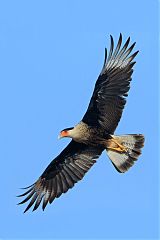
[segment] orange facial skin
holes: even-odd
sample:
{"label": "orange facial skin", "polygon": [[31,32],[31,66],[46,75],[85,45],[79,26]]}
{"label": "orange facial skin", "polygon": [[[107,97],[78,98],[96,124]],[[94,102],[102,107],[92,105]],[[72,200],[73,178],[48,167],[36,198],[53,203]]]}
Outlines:
{"label": "orange facial skin", "polygon": [[60,134],[61,136],[62,137],[68,137],[68,131],[64,130],[63,131],[62,130]]}

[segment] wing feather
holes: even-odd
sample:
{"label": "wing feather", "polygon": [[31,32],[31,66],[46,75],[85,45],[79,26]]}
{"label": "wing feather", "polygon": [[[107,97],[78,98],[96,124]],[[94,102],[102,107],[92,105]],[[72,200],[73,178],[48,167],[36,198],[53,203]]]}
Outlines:
{"label": "wing feather", "polygon": [[44,194],[42,193],[40,193],[38,197],[34,206],[33,211],[35,211],[39,206],[43,198]]}
{"label": "wing feather", "polygon": [[57,193],[57,182],[56,177],[50,180],[51,182],[52,180],[52,188],[51,195],[49,201],[50,205],[56,197]]}
{"label": "wing feather", "polygon": [[53,160],[46,169],[38,180],[24,193],[18,196],[21,197],[28,195],[23,201],[18,204],[22,204],[30,200],[28,205],[24,212],[28,211],[30,207],[34,204],[33,211],[34,211],[39,207],[42,201],[42,209],[44,210],[48,203],[52,203],[54,199],[60,197],[62,193],[64,193],[74,186],[74,184],[83,178],[85,174],[91,167],[96,161],[96,160],[100,155],[103,150],[102,148],[88,146],[84,144],[77,143],[72,140],[69,144],[56,159]]}
{"label": "wing feather", "polygon": [[38,196],[39,195],[35,192],[31,199],[31,200],[24,212],[25,214],[26,210],[27,212],[29,208],[33,205],[36,200]]}
{"label": "wing feather", "polygon": [[126,97],[128,96],[128,92],[130,88],[131,77],[133,72],[133,67],[135,63],[134,59],[138,52],[131,54],[135,46],[134,42],[129,48],[130,36],[122,47],[122,35],[121,33],[116,47],[114,51],[114,43],[112,35],[111,38],[111,44],[108,59],[107,56],[107,50],[105,50],[105,59],[104,63],[103,68],[96,82],[93,94],[90,101],[87,111],[84,116],[82,120],[85,123],[91,126],[97,126],[101,128],[107,132],[113,134],[120,120],[126,101]]}

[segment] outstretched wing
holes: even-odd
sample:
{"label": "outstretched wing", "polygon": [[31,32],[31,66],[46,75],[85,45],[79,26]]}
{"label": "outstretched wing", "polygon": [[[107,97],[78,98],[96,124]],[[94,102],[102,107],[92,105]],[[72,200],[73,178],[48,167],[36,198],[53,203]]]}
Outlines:
{"label": "outstretched wing", "polygon": [[82,179],[86,173],[96,161],[97,157],[98,158],[104,149],[97,147],[88,146],[84,144],[78,143],[72,140],[68,145],[48,166],[41,176],[33,185],[29,186],[26,192],[18,196],[19,197],[27,196],[23,201],[18,204],[22,204],[30,200],[30,202],[24,212],[25,212],[34,204],[33,212],[38,208],[43,199],[42,209],[43,207],[43,211],[48,203],[52,203],[54,199],[60,197],[61,194],[66,192],[73,187],[75,183]]}
{"label": "outstretched wing", "polygon": [[124,106],[125,106],[127,94],[130,88],[131,76],[133,72],[133,65],[136,63],[132,61],[137,54],[139,52],[137,51],[131,55],[130,55],[135,45],[135,43],[128,47],[130,40],[129,37],[123,47],[121,47],[122,43],[122,36],[121,33],[117,45],[114,51],[114,43],[112,35],[111,38],[111,45],[108,57],[107,56],[107,49],[105,49],[105,56],[104,65],[102,70],[95,85],[94,91],[87,110],[82,120],[84,122],[91,126],[98,126],[102,128],[109,133],[113,133],[115,130],[121,117]]}

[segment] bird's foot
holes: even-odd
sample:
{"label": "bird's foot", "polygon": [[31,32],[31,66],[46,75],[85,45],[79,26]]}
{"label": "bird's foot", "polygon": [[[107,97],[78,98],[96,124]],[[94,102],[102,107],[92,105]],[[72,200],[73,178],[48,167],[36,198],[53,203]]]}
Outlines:
{"label": "bird's foot", "polygon": [[116,140],[112,138],[110,141],[112,142],[108,145],[110,146],[107,146],[107,150],[108,149],[122,153],[126,153],[127,152],[127,148],[125,147]]}

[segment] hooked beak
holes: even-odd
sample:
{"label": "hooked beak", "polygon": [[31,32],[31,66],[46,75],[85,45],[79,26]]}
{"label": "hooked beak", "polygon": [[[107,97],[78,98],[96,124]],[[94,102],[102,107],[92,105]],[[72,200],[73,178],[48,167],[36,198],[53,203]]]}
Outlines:
{"label": "hooked beak", "polygon": [[68,131],[64,130],[62,131],[61,131],[58,137],[58,139],[65,138],[63,137],[68,137]]}
{"label": "hooked beak", "polygon": [[58,140],[62,138],[61,132],[58,136]]}

